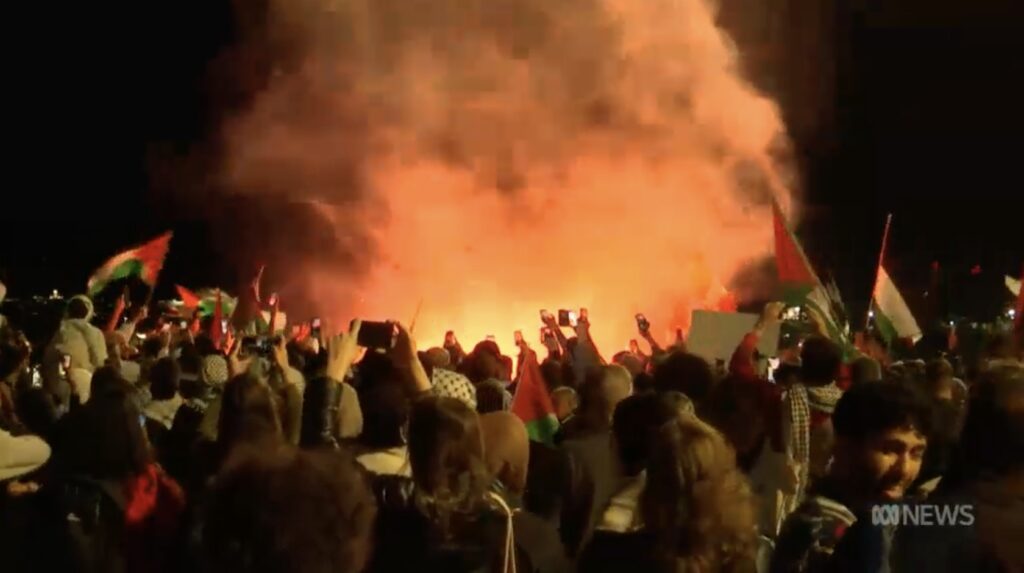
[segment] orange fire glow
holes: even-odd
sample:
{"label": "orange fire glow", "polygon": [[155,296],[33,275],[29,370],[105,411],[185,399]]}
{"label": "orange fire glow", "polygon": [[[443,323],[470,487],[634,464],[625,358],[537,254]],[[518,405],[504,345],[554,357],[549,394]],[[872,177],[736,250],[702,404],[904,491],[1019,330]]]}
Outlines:
{"label": "orange fire glow", "polygon": [[354,0],[276,1],[278,33],[298,45],[299,64],[277,75],[252,106],[227,127],[228,158],[223,179],[234,192],[274,194],[313,204],[332,225],[339,242],[349,242],[356,232],[371,235],[375,246],[368,274],[310,259],[294,280],[337,321],[354,316],[409,321],[422,301],[415,332],[421,347],[440,345],[445,331],[452,328],[466,346],[493,334],[508,354],[517,328],[536,346],[540,310],[588,308],[598,345],[607,358],[637,336],[633,314],[644,312],[665,344],[676,325],[687,327],[691,309],[716,305],[728,293],[723,285],[743,266],[767,256],[771,245],[770,195],[786,203],[787,191],[768,153],[786,139],[776,106],[740,79],[735,52],[704,0],[582,0],[576,3],[535,0],[436,0],[427,11],[417,2]]}

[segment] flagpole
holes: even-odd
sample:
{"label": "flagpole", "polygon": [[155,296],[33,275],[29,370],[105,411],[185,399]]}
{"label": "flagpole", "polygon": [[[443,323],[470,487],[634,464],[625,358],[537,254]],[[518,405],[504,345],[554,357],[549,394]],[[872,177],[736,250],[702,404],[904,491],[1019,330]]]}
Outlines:
{"label": "flagpole", "polygon": [[889,213],[886,220],[878,260],[875,277],[872,287],[872,292],[865,318],[865,331],[870,327],[871,304],[875,299],[875,292],[884,260],[892,219],[892,213]]}
{"label": "flagpole", "polygon": [[418,302],[413,316],[410,322],[410,325],[408,331],[413,334],[416,324],[422,308],[423,302],[423,298],[421,297]]}

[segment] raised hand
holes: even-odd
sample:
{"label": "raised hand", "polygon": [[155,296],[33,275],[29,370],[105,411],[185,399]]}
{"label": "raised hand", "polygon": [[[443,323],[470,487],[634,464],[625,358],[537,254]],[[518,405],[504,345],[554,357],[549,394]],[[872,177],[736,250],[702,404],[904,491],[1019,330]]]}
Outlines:
{"label": "raised hand", "polygon": [[416,343],[412,335],[406,327],[399,323],[395,323],[398,330],[398,334],[395,346],[393,350],[393,357],[400,365],[408,367],[416,391],[421,392],[428,392],[431,388],[430,378],[428,377],[418,356]]}
{"label": "raised hand", "polygon": [[786,307],[786,303],[777,301],[766,304],[759,319],[758,323],[762,328],[772,325],[781,321],[781,314]]}
{"label": "raised hand", "polygon": [[549,327],[553,330],[556,330],[560,328],[557,320],[554,314],[550,313],[551,312],[541,311],[541,317],[542,323]]}
{"label": "raised hand", "polygon": [[241,338],[232,340],[227,358],[229,373],[231,377],[237,376],[243,374],[248,371],[251,362],[251,358],[240,358],[241,342]]}
{"label": "raised hand", "polygon": [[357,343],[361,322],[358,318],[352,321],[350,332],[346,334],[342,332],[327,341],[327,351],[328,355],[326,372],[327,376],[336,381],[343,382],[359,351]]}
{"label": "raised hand", "polygon": [[274,341],[275,343],[272,350],[273,359],[275,364],[283,370],[287,371],[289,367],[289,363],[287,349],[287,339],[283,336],[278,336]]}

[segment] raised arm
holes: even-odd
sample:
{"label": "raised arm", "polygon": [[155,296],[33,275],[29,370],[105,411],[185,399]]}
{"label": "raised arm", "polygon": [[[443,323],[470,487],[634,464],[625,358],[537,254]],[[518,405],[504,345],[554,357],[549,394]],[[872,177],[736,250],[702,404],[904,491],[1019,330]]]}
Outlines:
{"label": "raised arm", "polygon": [[408,370],[413,387],[414,392],[423,394],[431,392],[432,386],[424,368],[418,357],[416,343],[412,335],[405,326],[397,323],[398,335],[395,347],[393,351],[393,359],[396,365]]}
{"label": "raised arm", "polygon": [[642,316],[638,315],[637,317],[638,325],[638,331],[641,337],[648,343],[651,350],[651,358],[664,354],[665,351],[656,340],[650,330],[650,325],[645,318],[641,321]]}
{"label": "raised arm", "polygon": [[116,330],[121,317],[128,303],[128,288],[126,287],[120,297],[118,297],[113,310],[104,328],[104,332],[111,333]]}
{"label": "raised arm", "polygon": [[779,302],[769,302],[764,308],[761,315],[751,331],[746,334],[732,355],[729,365],[729,373],[747,378],[756,378],[757,376],[754,358],[756,348],[764,332],[773,325],[778,323],[782,312],[785,307],[785,303]]}
{"label": "raised arm", "polygon": [[541,311],[541,321],[550,329],[562,351],[562,355],[570,362],[573,358],[568,351],[568,341],[560,327],[554,315],[546,311]]}

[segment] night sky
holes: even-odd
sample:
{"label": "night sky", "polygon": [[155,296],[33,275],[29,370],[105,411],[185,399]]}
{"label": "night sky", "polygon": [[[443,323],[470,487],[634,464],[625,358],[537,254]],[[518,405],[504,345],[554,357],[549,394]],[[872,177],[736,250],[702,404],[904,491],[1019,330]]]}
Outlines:
{"label": "night sky", "polygon": [[[863,306],[870,289],[885,213],[895,213],[889,256],[893,274],[915,306],[928,283],[933,260],[942,265],[944,310],[986,317],[998,311],[1010,295],[1001,287],[1003,275],[1018,272],[1024,259],[1024,189],[1021,179],[1024,124],[1024,8],[1012,1],[935,2],[890,0],[837,8],[830,55],[836,60],[831,120],[816,130],[802,130],[795,142],[806,208],[799,233],[822,274],[834,274],[850,306]],[[246,79],[215,74],[211,61],[230,47],[235,33],[227,0],[157,0],[106,7],[74,5],[55,14],[33,6],[7,21],[22,38],[8,56],[6,137],[9,151],[3,206],[0,210],[0,277],[15,296],[80,288],[89,272],[114,251],[174,227],[177,235],[165,272],[183,284],[235,284],[252,270],[253,256],[235,250],[223,239],[225,222],[245,210],[236,205],[172,198],[156,189],[167,182],[152,168],[154,157],[188,153],[258,89],[268,61],[249,62]],[[978,264],[982,274],[969,273]]]}

